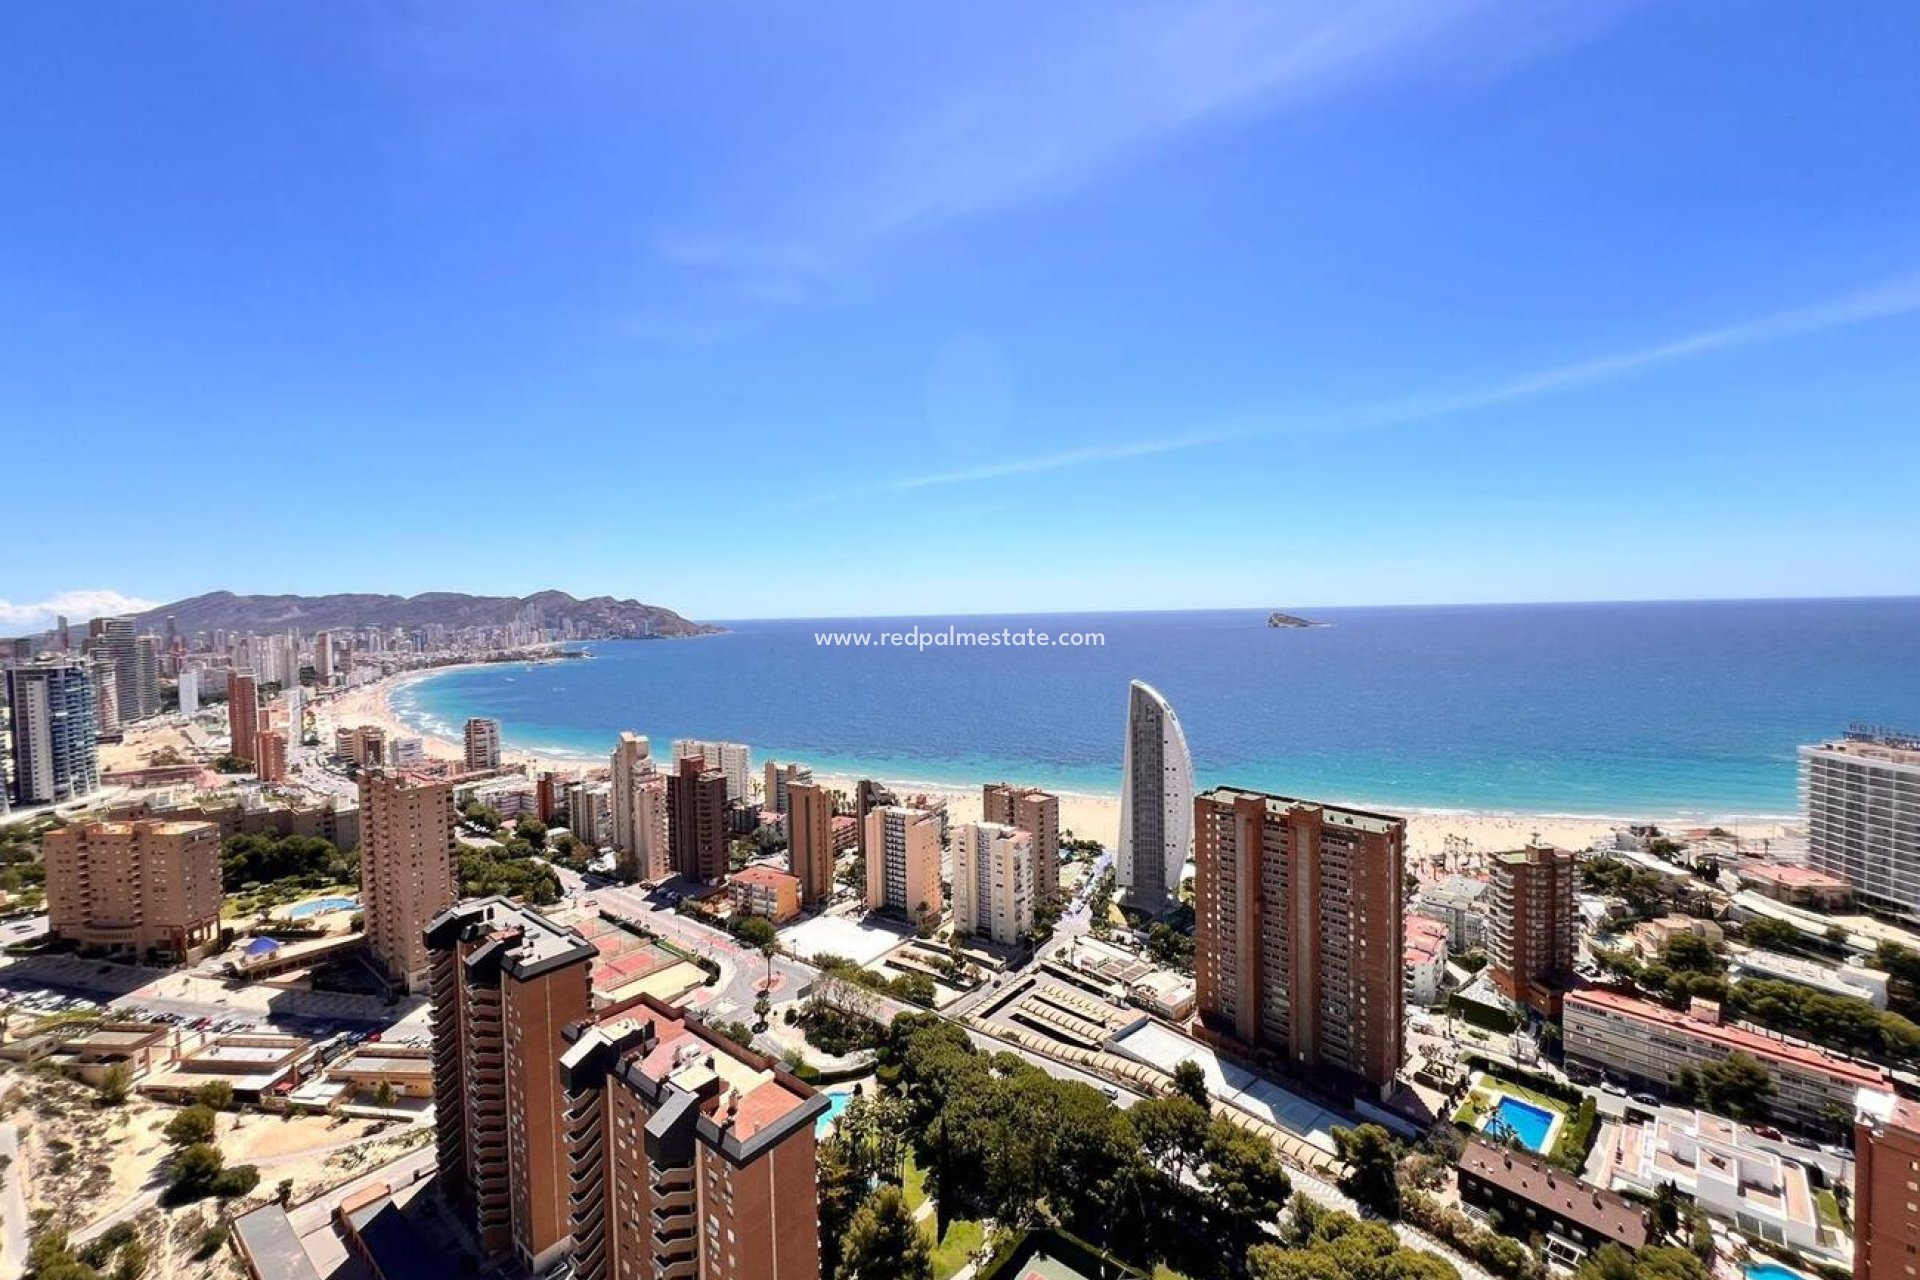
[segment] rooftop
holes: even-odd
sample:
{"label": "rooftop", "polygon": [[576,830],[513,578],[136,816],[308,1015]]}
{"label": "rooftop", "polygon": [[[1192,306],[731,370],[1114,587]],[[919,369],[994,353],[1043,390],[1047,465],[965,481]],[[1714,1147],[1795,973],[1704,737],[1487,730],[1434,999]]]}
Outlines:
{"label": "rooftop", "polygon": [[1786,888],[1826,889],[1840,891],[1848,890],[1851,886],[1845,880],[1808,868],[1784,864],[1755,863],[1737,868],[1737,873],[1742,880],[1773,884]]}
{"label": "rooftop", "polygon": [[1375,834],[1386,834],[1404,830],[1404,820],[1395,816],[1355,809],[1349,809],[1320,802],[1226,786],[1220,786],[1201,793],[1200,798],[1222,803],[1231,803],[1244,799],[1263,801],[1267,811],[1278,814],[1304,810],[1319,810],[1325,824],[1347,827]]}
{"label": "rooftop", "polygon": [[769,866],[753,865],[733,874],[731,878],[734,883],[771,888],[800,885],[798,877]]}
{"label": "rooftop", "polygon": [[522,980],[578,960],[592,959],[597,953],[596,948],[580,933],[534,911],[499,896],[458,904],[443,912],[426,926],[429,947],[448,947],[465,931],[478,930],[508,947],[502,963],[505,970]]}
{"label": "rooftop", "polygon": [[1679,1031],[1768,1062],[1784,1064],[1862,1085],[1884,1085],[1888,1074],[1879,1067],[1835,1057],[1814,1047],[1775,1039],[1747,1029],[1704,1020],[1652,1002],[1601,988],[1591,988],[1567,994],[1566,1008],[1586,1006]]}
{"label": "rooftop", "polygon": [[1635,1250],[1648,1243],[1648,1229],[1643,1213],[1624,1198],[1586,1183],[1532,1155],[1496,1147],[1476,1137],[1469,1139],[1457,1167],[1517,1198]]}

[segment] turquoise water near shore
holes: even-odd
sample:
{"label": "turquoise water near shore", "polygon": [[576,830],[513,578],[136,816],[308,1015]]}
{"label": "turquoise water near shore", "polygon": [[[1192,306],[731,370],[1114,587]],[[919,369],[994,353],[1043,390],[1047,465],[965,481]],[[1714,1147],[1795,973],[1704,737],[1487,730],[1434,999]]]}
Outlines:
{"label": "turquoise water near shore", "polygon": [[[675,736],[749,742],[757,758],[802,759],[820,771],[959,785],[1002,777],[1092,794],[1118,791],[1127,681],[1144,678],[1165,693],[1183,721],[1201,784],[1231,783],[1316,798],[1417,808],[1642,816],[1791,814],[1796,811],[1796,747],[1840,732],[1853,720],[1920,727],[1920,598],[1295,610],[1329,626],[1269,629],[1264,610],[731,623],[727,634],[683,640],[591,643],[591,660],[457,669],[409,683],[394,694],[395,711],[420,730],[453,736],[469,714],[500,718],[509,747],[603,759],[622,729],[648,733],[662,748]],[[922,628],[1103,632],[1103,647],[849,648],[816,644],[820,632]]]}

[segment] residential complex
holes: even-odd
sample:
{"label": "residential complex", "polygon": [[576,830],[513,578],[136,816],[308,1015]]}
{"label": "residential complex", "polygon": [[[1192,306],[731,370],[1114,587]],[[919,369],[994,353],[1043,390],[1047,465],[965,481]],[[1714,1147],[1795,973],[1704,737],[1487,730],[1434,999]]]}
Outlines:
{"label": "residential complex", "polygon": [[1486,950],[1491,981],[1504,996],[1550,1019],[1559,1015],[1561,996],[1573,980],[1576,939],[1574,901],[1577,865],[1572,851],[1534,844],[1526,849],[1494,856],[1486,916]]}
{"label": "residential complex", "polygon": [[672,744],[674,763],[697,757],[704,760],[708,768],[718,770],[724,775],[726,784],[726,800],[746,802],[752,798],[751,753],[748,745],[730,742],[678,739]]}
{"label": "residential complex", "polygon": [[209,822],[140,820],[129,822],[96,822],[59,827],[47,832],[43,842],[50,933],[79,945],[182,958],[195,958],[219,937],[222,896],[220,832]]}
{"label": "residential complex", "polygon": [[705,883],[719,883],[728,871],[728,837],[727,826],[728,780],[720,770],[708,767],[702,755],[678,757],[676,773],[671,777],[668,793],[671,856],[674,872],[688,879]]}
{"label": "residential complex", "polygon": [[785,816],[790,809],[789,788],[795,785],[812,785],[814,776],[809,766],[799,763],[782,764],[769,760],[764,767],[764,785],[763,806],[768,810]]}
{"label": "residential complex", "polygon": [[815,1125],[829,1102],[774,1061],[730,1043],[671,1006],[644,996],[565,1032],[571,1042],[560,1061],[567,1102],[564,1129],[570,1160],[565,1186],[570,1190],[573,1275],[579,1280],[814,1280],[820,1277]]}
{"label": "residential complex", "polygon": [[590,973],[598,952],[584,937],[503,899],[490,898],[443,910],[424,927],[423,950],[430,955],[437,1155],[442,1191],[449,1203],[470,1212],[483,1250],[489,1257],[511,1252],[537,1274],[566,1255],[572,1227],[561,1056],[566,1049],[564,1030],[591,1012]]}
{"label": "residential complex", "polygon": [[410,992],[420,990],[426,983],[429,962],[422,936],[427,923],[454,904],[456,891],[453,782],[432,774],[375,768],[362,772],[359,785],[361,820],[361,906],[370,953],[389,978]]}
{"label": "residential complex", "polygon": [[1141,681],[1131,682],[1123,765],[1119,840],[1115,877],[1124,903],[1153,915],[1164,915],[1173,906],[1193,841],[1194,785],[1191,759],[1183,731],[1170,705],[1158,692]]}
{"label": "residential complex", "polygon": [[1244,1046],[1267,1051],[1299,1070],[1339,1069],[1381,1090],[1389,1086],[1403,1061],[1403,880],[1405,825],[1400,818],[1232,788],[1215,788],[1195,798],[1195,965],[1200,1019],[1206,1031]]}
{"label": "residential complex", "polygon": [[864,842],[866,865],[866,902],[869,909],[895,911],[917,921],[937,919],[943,910],[941,883],[941,838],[939,817],[925,810],[890,804],[867,814]]}
{"label": "residential complex", "polygon": [[1862,1090],[1855,1101],[1854,1188],[1851,1205],[1854,1231],[1854,1280],[1908,1280],[1920,1266],[1920,1103],[1881,1089]]}
{"label": "residential complex", "polygon": [[285,731],[276,729],[262,729],[254,735],[254,770],[260,781],[272,783],[284,781],[287,777],[288,763],[288,735]]}
{"label": "residential complex", "polygon": [[65,803],[91,794],[99,787],[98,733],[92,677],[86,663],[50,657],[5,671],[8,704],[11,709],[14,797],[21,807]]}
{"label": "residential complex", "polygon": [[1663,1183],[1692,1198],[1699,1207],[1752,1235],[1772,1243],[1810,1249],[1820,1247],[1821,1225],[1808,1169],[1757,1140],[1751,1131],[1726,1119],[1695,1111],[1682,1118],[1664,1117],[1605,1126],[1590,1170],[1606,1189],[1654,1199]]}
{"label": "residential complex", "polygon": [[1521,1224],[1509,1235],[1541,1234],[1549,1258],[1569,1268],[1590,1252],[1611,1243],[1635,1252],[1654,1240],[1645,1210],[1621,1196],[1590,1185],[1533,1153],[1495,1145],[1477,1137],[1469,1139],[1456,1167],[1461,1203],[1492,1215],[1502,1223]]}
{"label": "residential complex", "polygon": [[1033,928],[1035,896],[1035,837],[1028,832],[1004,824],[985,822],[955,827],[952,854],[952,902],[954,931],[979,935],[1005,946],[1017,945]]}
{"label": "residential complex", "polygon": [[1808,862],[1812,869],[1848,882],[1865,905],[1893,913],[1920,915],[1920,737],[1857,728],[1840,741],[1800,748],[1801,791],[1808,827]]}
{"label": "residential complex", "polygon": [[800,879],[794,875],[763,865],[746,867],[730,876],[728,882],[729,897],[735,911],[744,915],[763,917],[777,924],[787,922],[798,916],[802,909],[802,892]]}
{"label": "residential complex", "polygon": [[252,670],[233,669],[227,675],[227,712],[229,732],[229,752],[235,759],[250,765],[256,760],[255,739],[259,729],[259,705],[258,682]]}
{"label": "residential complex", "polygon": [[[668,777],[659,771],[651,755],[648,737],[623,731],[611,757],[611,797],[612,841],[620,870],[627,879],[651,883],[668,878],[672,869],[669,853]],[[576,838],[585,838],[575,829]]]}
{"label": "residential complex", "polygon": [[790,871],[799,883],[802,905],[808,909],[822,906],[831,899],[834,884],[836,845],[832,795],[823,787],[810,781],[790,781],[785,784],[786,817]]}
{"label": "residential complex", "polygon": [[501,731],[499,720],[481,717],[470,717],[464,722],[463,735],[465,768],[470,771],[494,770],[500,766],[501,752]]}
{"label": "residential complex", "polygon": [[1681,1070],[1742,1053],[1758,1061],[1769,1073],[1775,1089],[1768,1103],[1773,1114],[1785,1122],[1813,1128],[1832,1128],[1838,1117],[1850,1116],[1858,1089],[1886,1087],[1888,1077],[1883,1068],[1837,1056],[1807,1045],[1720,1023],[1718,1006],[1700,1000],[1686,1013],[1630,995],[1599,987],[1567,994],[1563,1004],[1563,1050],[1569,1066],[1604,1072],[1633,1082],[1675,1089]]}
{"label": "residential complex", "polygon": [[983,821],[1013,827],[1029,833],[1033,838],[1034,895],[1036,903],[1051,903],[1059,897],[1059,861],[1060,839],[1059,802],[1057,795],[1036,788],[997,783],[984,785],[982,789]]}

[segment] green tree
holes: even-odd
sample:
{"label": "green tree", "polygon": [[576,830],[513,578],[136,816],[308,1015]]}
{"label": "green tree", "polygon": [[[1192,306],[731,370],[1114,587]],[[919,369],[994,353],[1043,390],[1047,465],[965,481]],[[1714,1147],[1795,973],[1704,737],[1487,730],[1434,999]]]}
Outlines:
{"label": "green tree", "polygon": [[275,1201],[283,1207],[291,1205],[294,1188],[294,1183],[291,1178],[281,1180],[276,1184]]}
{"label": "green tree", "polygon": [[392,1083],[387,1080],[381,1080],[375,1091],[374,1098],[375,1105],[382,1108],[389,1108],[393,1106],[396,1100],[396,1092]]}
{"label": "green tree", "polygon": [[104,1106],[119,1106],[125,1103],[131,1092],[132,1080],[132,1071],[126,1064],[116,1064],[109,1067],[103,1075],[97,1089],[97,1100]]}
{"label": "green tree", "polygon": [[906,1205],[900,1188],[886,1184],[872,1193],[853,1216],[847,1228],[837,1280],[932,1280],[930,1247]]}
{"label": "green tree", "polygon": [[1774,1091],[1772,1076],[1759,1061],[1747,1054],[1736,1052],[1724,1059],[1707,1061],[1696,1067],[1682,1068],[1678,1078],[1680,1092],[1701,1109],[1740,1120],[1753,1121],[1765,1119],[1769,1113],[1769,1101]]}
{"label": "green tree", "polygon": [[211,1081],[199,1087],[194,1094],[197,1104],[218,1111],[230,1110],[234,1105],[235,1099],[234,1091],[231,1085],[224,1081]]}
{"label": "green tree", "polygon": [[182,1147],[211,1142],[217,1131],[217,1114],[212,1108],[198,1104],[182,1109],[165,1125],[164,1135],[173,1145]]}
{"label": "green tree", "polygon": [[1210,1109],[1210,1101],[1204,1069],[1194,1059],[1186,1059],[1179,1062],[1174,1069],[1172,1080],[1175,1094],[1189,1099],[1201,1107]]}
{"label": "green tree", "polygon": [[187,1203],[212,1193],[216,1183],[225,1170],[224,1158],[219,1150],[209,1143],[198,1143],[183,1148],[174,1158],[164,1199],[171,1204]]}
{"label": "green tree", "polygon": [[1399,1216],[1400,1196],[1397,1175],[1398,1145],[1386,1129],[1376,1124],[1363,1124],[1352,1128],[1334,1127],[1332,1134],[1338,1155],[1350,1167],[1342,1182],[1343,1189],[1362,1205],[1390,1218]]}
{"label": "green tree", "polygon": [[1574,1280],[1708,1280],[1709,1272],[1693,1253],[1685,1249],[1666,1246],[1649,1247],[1634,1253],[1614,1244],[1607,1244],[1590,1254],[1574,1272]]}
{"label": "green tree", "polygon": [[1240,1129],[1222,1117],[1212,1122],[1205,1149],[1206,1170],[1203,1182],[1209,1201],[1209,1211],[1221,1256],[1238,1257],[1262,1238],[1266,1224],[1274,1220],[1287,1204],[1292,1186],[1271,1142],[1257,1135]]}

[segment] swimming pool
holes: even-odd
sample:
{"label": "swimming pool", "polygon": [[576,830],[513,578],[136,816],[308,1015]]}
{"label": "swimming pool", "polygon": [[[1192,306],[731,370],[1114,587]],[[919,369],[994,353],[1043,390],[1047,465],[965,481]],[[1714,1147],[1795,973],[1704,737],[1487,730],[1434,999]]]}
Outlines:
{"label": "swimming pool", "polygon": [[816,1140],[824,1138],[829,1130],[851,1101],[852,1095],[848,1093],[829,1093],[825,1095],[829,1102],[828,1109],[816,1119]]}
{"label": "swimming pool", "polygon": [[290,919],[302,919],[319,914],[335,911],[350,910],[357,910],[359,906],[358,900],[350,897],[325,897],[301,903],[289,908],[286,916]]}
{"label": "swimming pool", "polygon": [[1496,1137],[1510,1134],[1531,1151],[1544,1153],[1556,1117],[1553,1112],[1508,1094],[1503,1094],[1495,1110],[1483,1127],[1483,1132]]}
{"label": "swimming pool", "polygon": [[1747,1280],[1809,1280],[1802,1273],[1777,1262],[1768,1260],[1760,1262],[1747,1264],[1742,1271]]}

